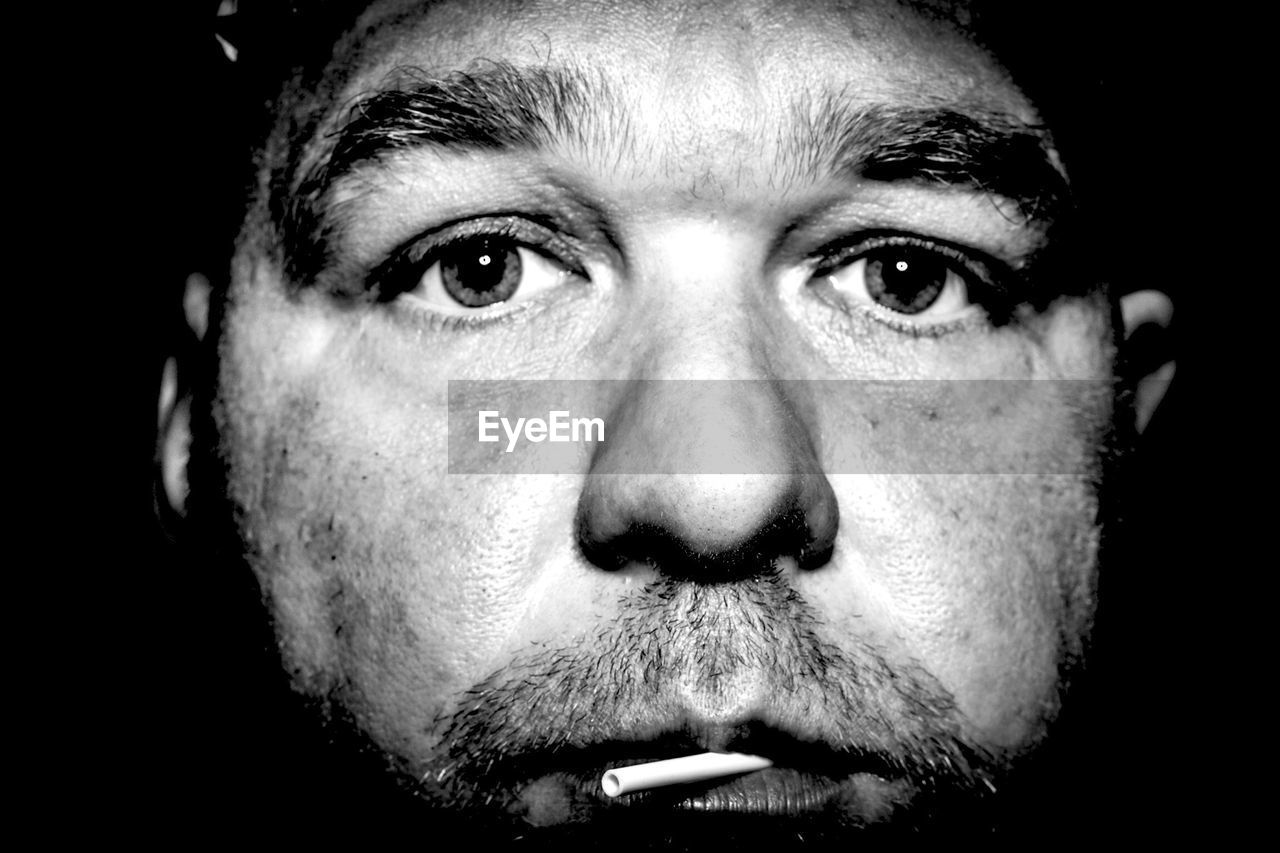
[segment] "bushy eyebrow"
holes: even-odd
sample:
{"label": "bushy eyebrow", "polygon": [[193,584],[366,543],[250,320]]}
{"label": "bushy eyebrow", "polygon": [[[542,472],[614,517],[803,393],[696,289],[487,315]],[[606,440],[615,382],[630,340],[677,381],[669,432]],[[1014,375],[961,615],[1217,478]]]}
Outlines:
{"label": "bushy eyebrow", "polygon": [[1068,182],[1055,159],[1048,131],[1009,115],[973,108],[944,107],[926,108],[882,104],[858,105],[838,94],[825,93],[817,98],[800,98],[792,108],[793,120],[785,132],[785,153],[778,158],[788,180],[820,181],[825,175],[842,174],[866,180],[970,189],[1011,200],[1026,220],[1053,219],[1069,197]]}
{"label": "bushy eyebrow", "polygon": [[518,68],[507,63],[491,62],[477,69],[433,77],[417,69],[398,69],[388,87],[354,101],[336,131],[315,142],[318,151],[303,160],[313,163],[295,183],[296,191],[277,208],[285,211],[282,225],[287,267],[294,281],[306,279],[323,267],[334,230],[338,227],[325,212],[332,188],[358,168],[404,150],[431,147],[446,151],[539,150],[555,144],[569,146],[586,157],[612,150],[617,157],[630,148],[631,135],[626,114],[603,79],[572,68]]}
{"label": "bushy eyebrow", "polygon": [[[356,170],[400,151],[428,148],[454,152],[540,150],[564,146],[586,159],[606,157],[618,164],[634,151],[634,137],[625,105],[602,76],[592,76],[576,68],[520,68],[495,61],[475,70],[433,78],[419,71],[400,70],[392,86],[355,101],[333,134],[317,141],[317,154],[282,209],[287,268],[295,283],[308,279],[324,266],[337,224],[327,212],[333,187]],[[782,129],[772,170],[773,183],[814,182],[837,175],[893,183],[911,183],[984,192],[1011,200],[1026,219],[1052,219],[1068,195],[1065,178],[1054,161],[1046,131],[1010,116],[955,107],[925,108],[855,102],[840,93],[825,92],[815,97],[802,92],[791,106],[791,121]]]}
{"label": "bushy eyebrow", "polygon": [[378,92],[356,103],[340,131],[328,165],[337,175],[396,150],[434,145],[447,150],[491,150],[544,147],[556,142],[582,149],[621,144],[629,134],[623,112],[605,81],[572,68],[541,68],[519,69],[507,64],[494,63],[475,73],[457,72],[436,80],[410,71],[401,71],[400,88]]}

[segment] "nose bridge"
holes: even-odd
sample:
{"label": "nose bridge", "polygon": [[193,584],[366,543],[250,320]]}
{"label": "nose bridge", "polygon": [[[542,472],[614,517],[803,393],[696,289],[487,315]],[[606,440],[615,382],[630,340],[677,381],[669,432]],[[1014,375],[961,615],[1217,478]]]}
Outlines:
{"label": "nose bridge", "polygon": [[765,287],[761,272],[765,263],[759,241],[711,213],[704,217],[676,220],[651,229],[652,247],[638,272],[638,316],[642,318],[644,347],[633,375],[638,378],[695,380],[768,379],[767,342],[760,337],[758,317]]}
{"label": "nose bridge", "polygon": [[633,381],[613,418],[617,425],[609,446],[619,455],[609,463],[610,474],[669,475],[679,478],[718,476],[725,482],[764,475],[788,475],[796,471],[802,457],[813,453],[805,427],[787,397],[784,384],[770,378],[730,379],[669,379]]}

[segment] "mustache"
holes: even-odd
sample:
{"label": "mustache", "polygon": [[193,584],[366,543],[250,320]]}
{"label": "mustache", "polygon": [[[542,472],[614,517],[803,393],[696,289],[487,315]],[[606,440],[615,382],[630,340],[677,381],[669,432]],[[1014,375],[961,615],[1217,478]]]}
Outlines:
{"label": "mustache", "polygon": [[[602,767],[678,756],[710,749],[763,754],[786,766],[839,779],[857,771],[908,779],[918,791],[966,789],[981,795],[992,792],[1001,761],[961,733],[963,718],[949,693],[917,665],[891,663],[872,645],[851,640],[838,646],[824,638],[822,623],[793,587],[775,572],[731,584],[709,585],[659,579],[624,597],[619,618],[579,644],[531,649],[468,690],[457,709],[437,720],[434,731],[442,733],[435,759],[413,773],[423,793],[459,808],[507,797],[522,782],[553,772],[580,774],[584,786],[596,785]],[[747,716],[728,723],[711,723],[706,708],[728,707],[746,679],[756,698]]]}

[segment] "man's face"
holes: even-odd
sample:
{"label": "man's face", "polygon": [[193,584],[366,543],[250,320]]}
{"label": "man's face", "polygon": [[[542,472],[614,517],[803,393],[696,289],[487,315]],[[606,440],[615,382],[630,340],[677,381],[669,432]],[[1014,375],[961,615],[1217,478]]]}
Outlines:
{"label": "man's face", "polygon": [[[1113,410],[1110,306],[1055,242],[1065,215],[1058,166],[1029,102],[951,23],[887,3],[444,3],[379,3],[335,56],[317,127],[284,194],[280,231],[258,215],[244,233],[221,323],[215,420],[244,548],[271,605],[284,661],[300,690],[327,698],[386,754],[424,800],[527,831],[564,824],[684,827],[743,811],[767,815],[771,825],[839,827],[943,817],[950,805],[981,799],[1045,734],[1090,620],[1100,527],[1098,489]],[[522,472],[513,454],[450,451],[450,405],[472,417],[496,387],[514,419],[563,390],[605,422],[605,443],[579,445],[552,474]],[[606,767],[705,750],[760,753],[776,765],[752,776],[608,800],[598,790]]]}

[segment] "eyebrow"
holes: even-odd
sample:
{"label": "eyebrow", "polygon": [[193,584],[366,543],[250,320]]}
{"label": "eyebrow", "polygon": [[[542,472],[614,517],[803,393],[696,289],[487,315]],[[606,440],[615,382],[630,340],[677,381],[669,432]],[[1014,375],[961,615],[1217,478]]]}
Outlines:
{"label": "eyebrow", "polygon": [[283,230],[287,269],[295,281],[305,280],[324,266],[335,231],[340,228],[327,209],[333,187],[360,167],[401,151],[430,147],[453,152],[519,150],[534,150],[565,143],[587,156],[615,147],[620,152],[629,150],[631,137],[627,115],[602,77],[589,75],[576,68],[519,68],[503,62],[491,62],[479,69],[435,78],[418,69],[402,68],[394,72],[394,87],[376,91],[350,105],[338,129],[313,143],[318,150],[302,162],[311,162],[290,197],[274,208],[283,211]]}
{"label": "eyebrow", "polygon": [[838,174],[873,181],[976,190],[1012,201],[1025,220],[1054,219],[1069,199],[1069,185],[1056,160],[1048,130],[1006,114],[975,108],[922,108],[880,104],[856,105],[840,94],[825,93],[815,101],[805,97],[792,107],[793,120],[784,141],[791,167],[788,179],[820,180],[824,174]]}
{"label": "eyebrow", "polygon": [[[626,108],[602,76],[592,76],[575,67],[523,68],[495,61],[476,70],[432,77],[417,69],[400,69],[392,87],[374,91],[349,107],[337,130],[316,141],[311,163],[282,207],[286,262],[294,282],[306,280],[323,268],[340,223],[334,221],[331,193],[337,184],[360,168],[402,151],[429,148],[452,152],[539,150],[566,145],[585,158],[610,155],[618,164],[636,148]],[[1069,197],[1067,180],[1055,161],[1047,131],[1004,114],[950,106],[933,108],[856,104],[840,93],[824,92],[817,98],[802,94],[791,106],[791,120],[782,131],[772,178],[776,181],[819,180],[829,175],[984,192],[1011,200],[1026,220],[1052,220]]]}

